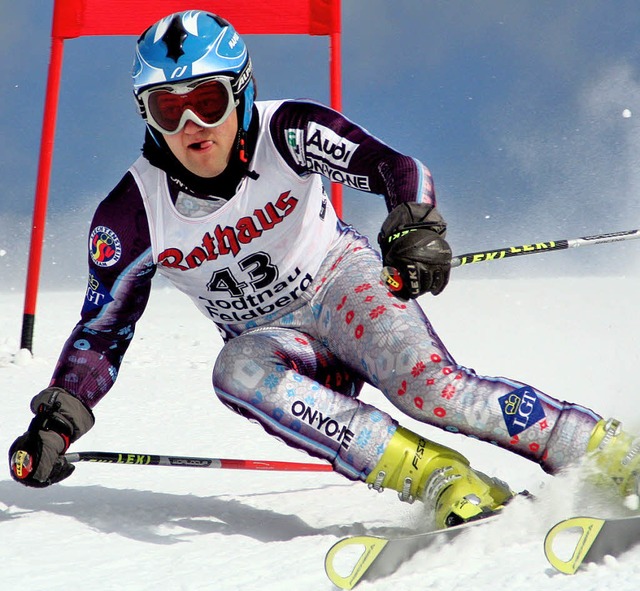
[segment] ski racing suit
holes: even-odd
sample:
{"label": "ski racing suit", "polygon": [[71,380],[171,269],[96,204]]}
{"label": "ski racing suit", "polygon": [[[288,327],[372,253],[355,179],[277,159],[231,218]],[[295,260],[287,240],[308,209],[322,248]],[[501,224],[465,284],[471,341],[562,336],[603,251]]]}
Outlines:
{"label": "ski racing suit", "polygon": [[389,414],[357,399],[363,381],[378,389],[402,412],[418,421],[487,441],[538,462],[550,474],[578,460],[585,452],[590,434],[600,417],[586,408],[559,401],[530,386],[510,379],[483,377],[454,361],[416,301],[402,302],[391,295],[380,280],[381,258],[362,235],[339,219],[322,185],[322,177],[363,191],[383,195],[389,210],[405,201],[436,203],[429,169],[416,160],[400,154],[330,108],[304,101],[264,101],[256,103],[257,132],[250,167],[256,174],[244,177],[231,199],[217,199],[215,195],[197,196],[184,182],[140,157],[96,210],[89,237],[89,280],[80,320],[64,346],[50,385],[63,387],[92,409],[113,385],[136,324],[145,309],[156,270],[189,296],[201,312],[217,326],[226,341],[214,365],[213,384],[216,394],[227,406],[254,420],[289,445],[330,462],[336,471],[353,480],[364,480],[376,465],[398,424]]}

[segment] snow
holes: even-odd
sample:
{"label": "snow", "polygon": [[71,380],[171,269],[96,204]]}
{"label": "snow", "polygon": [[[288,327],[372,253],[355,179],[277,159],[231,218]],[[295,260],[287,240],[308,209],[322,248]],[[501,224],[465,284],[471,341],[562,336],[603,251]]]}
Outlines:
{"label": "snow", "polygon": [[[366,533],[396,535],[429,529],[429,517],[421,504],[401,504],[393,492],[378,494],[333,473],[287,473],[82,463],[65,483],[40,490],[24,488],[13,482],[4,468],[0,481],[0,588],[35,591],[104,590],[332,590],[324,571],[324,554],[343,535]],[[634,304],[640,281],[634,277],[571,277],[542,280],[464,280],[464,270],[457,270],[446,293],[420,301],[456,359],[485,375],[503,375],[529,382],[556,397],[584,404],[604,415],[623,419],[628,429],[640,433],[635,373],[640,361],[637,343],[640,321]],[[177,290],[156,287],[114,389],[96,408],[97,424],[71,451],[95,450],[229,458],[318,461],[291,449],[221,405],[211,391],[210,372],[221,343],[216,331]],[[397,588],[408,589],[492,591],[496,588],[577,591],[635,591],[640,575],[640,546],[599,565],[589,565],[572,577],[553,572],[543,555],[543,533],[558,520],[577,514],[622,515],[627,511],[620,502],[588,493],[573,473],[552,479],[531,463],[499,449],[404,419],[401,423],[466,454],[476,467],[509,481],[514,488],[527,488],[539,496],[538,502],[518,501],[508,508],[505,518],[466,532],[445,547],[418,552],[390,578],[360,584],[361,591]],[[19,349],[22,295],[0,291],[0,389],[3,403],[0,412],[0,447],[5,450],[30,422],[29,399],[47,384],[62,343],[76,320],[83,295],[81,290],[68,292],[45,291],[40,294],[35,336],[35,357]],[[399,416],[378,392],[369,387],[362,397]]]}

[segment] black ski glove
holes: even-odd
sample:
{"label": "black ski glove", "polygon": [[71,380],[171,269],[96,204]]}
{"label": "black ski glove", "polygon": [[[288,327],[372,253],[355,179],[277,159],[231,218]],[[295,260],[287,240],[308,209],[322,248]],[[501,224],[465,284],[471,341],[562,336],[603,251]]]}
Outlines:
{"label": "black ski glove", "polygon": [[451,248],[444,238],[446,234],[446,222],[432,205],[421,203],[402,203],[391,211],[382,226],[378,238],[383,260],[382,279],[393,294],[401,300],[414,299],[428,292],[437,295],[443,291],[449,280],[452,255]]}
{"label": "black ski glove", "polygon": [[15,440],[9,450],[10,473],[13,479],[26,486],[42,488],[58,482],[70,476],[75,468],[65,459],[64,454],[70,445],[94,425],[93,413],[79,400],[62,388],[52,387],[44,390],[34,397],[31,402],[31,409],[35,415],[26,432]]}

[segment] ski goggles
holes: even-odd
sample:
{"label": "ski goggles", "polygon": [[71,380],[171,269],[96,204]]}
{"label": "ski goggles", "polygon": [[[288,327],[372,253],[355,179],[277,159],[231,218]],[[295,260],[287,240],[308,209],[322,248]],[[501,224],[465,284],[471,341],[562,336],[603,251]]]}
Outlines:
{"label": "ski goggles", "polygon": [[142,91],[138,97],[144,107],[143,116],[148,123],[164,134],[171,135],[180,132],[188,120],[194,121],[197,125],[207,128],[211,128],[221,125],[238,105],[239,101],[234,96],[230,77],[216,76],[193,81],[156,87]]}

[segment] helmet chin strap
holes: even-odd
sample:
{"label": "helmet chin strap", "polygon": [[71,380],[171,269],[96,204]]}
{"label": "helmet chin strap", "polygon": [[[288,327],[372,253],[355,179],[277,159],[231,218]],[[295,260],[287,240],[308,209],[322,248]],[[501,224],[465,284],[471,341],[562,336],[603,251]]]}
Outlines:
{"label": "helmet chin strap", "polygon": [[243,164],[248,165],[249,158],[246,149],[246,133],[243,128],[239,128],[237,136],[236,148],[238,155],[239,159]]}
{"label": "helmet chin strap", "polygon": [[247,151],[247,132],[241,127],[239,127],[235,149],[239,160],[244,169],[246,176],[253,180],[257,180],[259,178],[259,174],[249,168],[249,155]]}

